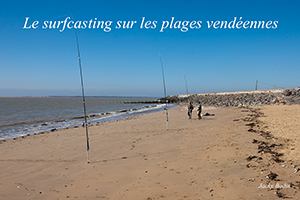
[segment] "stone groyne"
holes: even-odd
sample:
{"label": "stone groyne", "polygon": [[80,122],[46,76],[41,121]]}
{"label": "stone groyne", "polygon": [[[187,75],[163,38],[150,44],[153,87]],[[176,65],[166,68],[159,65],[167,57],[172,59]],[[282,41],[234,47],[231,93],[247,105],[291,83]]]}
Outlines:
{"label": "stone groyne", "polygon": [[[167,98],[168,102],[177,103],[187,103],[189,102],[196,103],[200,101],[202,105],[207,106],[259,106],[275,104],[280,105],[285,105],[300,104],[300,87],[296,87],[292,89],[263,90],[245,91],[233,92],[211,93],[184,95],[168,96]],[[161,101],[164,101],[164,98],[162,98]]]}

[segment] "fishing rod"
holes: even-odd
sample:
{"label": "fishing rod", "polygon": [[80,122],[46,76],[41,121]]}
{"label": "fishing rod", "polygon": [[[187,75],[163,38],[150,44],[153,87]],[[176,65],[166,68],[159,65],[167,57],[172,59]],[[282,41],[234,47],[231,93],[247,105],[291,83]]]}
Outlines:
{"label": "fishing rod", "polygon": [[184,73],[184,78],[185,80],[186,92],[188,96],[188,89],[186,77],[185,72]]}
{"label": "fishing rod", "polygon": [[[88,129],[87,118],[86,109],[85,98],[84,89],[83,76],[81,63],[81,59],[79,45],[77,33],[76,28],[74,28],[76,38],[77,48],[79,63],[80,74],[81,82],[82,98],[83,102],[84,114],[84,124],[86,132],[87,151],[87,163],[89,163],[89,144]],[[74,22],[73,14],[72,17],[72,18]]]}
{"label": "fishing rod", "polygon": [[165,106],[166,114],[166,125],[168,131],[168,109],[167,105],[166,90],[165,81],[164,72],[163,65],[162,61],[161,54],[159,53],[161,65],[162,72],[163,84],[164,88],[164,92],[166,107]]}

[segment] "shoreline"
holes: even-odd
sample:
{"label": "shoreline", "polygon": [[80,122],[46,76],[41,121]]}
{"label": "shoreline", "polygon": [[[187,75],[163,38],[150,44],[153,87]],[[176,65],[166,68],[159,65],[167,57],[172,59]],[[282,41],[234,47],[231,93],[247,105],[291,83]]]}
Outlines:
{"label": "shoreline", "polygon": [[[1,126],[3,134],[5,135],[1,135],[0,141],[10,139],[32,135],[41,134],[48,132],[51,132],[62,129],[76,128],[83,125],[84,121],[84,116],[77,116],[67,119],[62,119],[46,121],[45,120],[37,121],[16,123],[4,125]],[[92,113],[87,115],[88,124],[95,124],[102,123],[106,121],[112,121],[121,119],[126,118],[132,116],[154,112],[158,112],[163,110],[164,104],[159,105],[151,105],[139,106],[135,108],[131,108],[112,111],[107,112],[103,113]],[[170,105],[170,107],[176,106],[175,103],[174,105]],[[5,134],[9,134],[6,137]]]}
{"label": "shoreline", "polygon": [[[288,162],[268,165],[268,157],[271,153],[257,156],[258,148],[258,143],[253,143],[253,139],[260,141],[266,140],[271,146],[273,139],[265,139],[258,134],[258,127],[263,128],[263,132],[274,131],[268,123],[272,124],[267,115],[274,112],[277,117],[276,112],[283,110],[298,112],[300,109],[298,105],[290,106],[270,106],[242,108],[232,107],[203,107],[203,113],[212,113],[216,115],[204,117],[199,121],[194,110],[192,120],[188,120],[186,105],[181,105],[169,110],[169,131],[166,131],[165,111],[134,116],[116,121],[100,123],[89,128],[90,138],[90,164],[86,164],[86,149],[84,127],[66,129],[28,137],[8,140],[0,144],[1,153],[0,166],[2,170],[0,177],[0,199],[148,199],[221,199],[275,199],[280,194],[293,199],[297,197],[297,189],[285,187],[289,185],[297,188],[297,178],[298,174],[293,172],[291,162],[286,156],[291,150],[289,141],[278,140],[283,146],[276,146],[278,154],[285,150],[285,155],[279,158]],[[250,127],[245,125],[257,120],[260,122],[251,127],[257,131],[249,132]],[[300,158],[293,156],[293,165],[299,165]],[[276,179],[265,178],[272,172],[278,175]],[[256,115],[260,112],[267,114],[260,114],[264,122]],[[290,115],[291,119],[299,115]],[[289,168],[282,168],[283,164]]]}

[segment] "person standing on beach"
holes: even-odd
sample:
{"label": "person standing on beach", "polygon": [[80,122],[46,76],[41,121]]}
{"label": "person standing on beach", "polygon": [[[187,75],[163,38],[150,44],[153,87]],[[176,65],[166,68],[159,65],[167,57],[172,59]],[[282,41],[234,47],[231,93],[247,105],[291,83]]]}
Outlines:
{"label": "person standing on beach", "polygon": [[191,102],[190,102],[188,106],[188,114],[190,120],[192,116],[192,112],[194,108]]}
{"label": "person standing on beach", "polygon": [[201,116],[202,108],[201,103],[199,100],[197,110],[198,120],[202,119],[201,118]]}

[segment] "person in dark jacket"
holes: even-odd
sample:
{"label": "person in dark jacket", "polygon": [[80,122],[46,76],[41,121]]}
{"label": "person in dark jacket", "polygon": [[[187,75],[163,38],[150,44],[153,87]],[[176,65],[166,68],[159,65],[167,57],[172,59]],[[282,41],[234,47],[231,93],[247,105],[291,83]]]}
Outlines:
{"label": "person in dark jacket", "polygon": [[190,120],[192,116],[192,112],[194,108],[191,102],[190,102],[188,106],[188,114]]}

